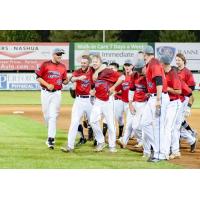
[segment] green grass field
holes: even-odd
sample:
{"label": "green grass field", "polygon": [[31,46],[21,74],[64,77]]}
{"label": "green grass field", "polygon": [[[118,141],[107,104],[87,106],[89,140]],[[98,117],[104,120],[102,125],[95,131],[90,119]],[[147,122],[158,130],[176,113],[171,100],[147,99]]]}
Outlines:
{"label": "green grass field", "polygon": [[182,168],[181,166],[175,165],[165,161],[158,163],[149,163],[142,158],[141,154],[127,150],[118,149],[118,152],[114,154],[110,153],[107,148],[104,152],[97,153],[93,151],[94,147],[92,146],[92,142],[88,142],[76,149],[74,153],[67,154],[60,151],[60,147],[66,143],[66,135],[64,132],[58,131],[57,135],[56,146],[55,150],[49,150],[45,144],[47,131],[44,125],[28,118],[17,115],[1,115],[0,118],[0,169],[6,168],[13,169],[11,168],[20,169],[48,169],[46,168],[55,169],[57,168],[62,169],[124,169],[135,169],[168,168],[173,169]]}
{"label": "green grass field", "polygon": [[[0,97],[1,95],[0,101],[0,105],[14,105],[12,104],[19,105],[37,105],[41,104],[40,97],[40,91],[0,91]],[[71,105],[73,102],[73,97],[72,99],[68,91],[62,91],[62,105]]]}
{"label": "green grass field", "polygon": [[[36,105],[40,104],[40,91],[0,91],[1,98],[0,99],[0,105],[10,105],[14,104],[23,105],[29,105],[31,104]],[[62,105],[69,105],[73,103],[73,100],[70,95],[68,91],[63,91],[62,100]],[[194,94],[195,101],[193,107],[194,108],[200,108],[200,93],[199,91],[195,91]]]}

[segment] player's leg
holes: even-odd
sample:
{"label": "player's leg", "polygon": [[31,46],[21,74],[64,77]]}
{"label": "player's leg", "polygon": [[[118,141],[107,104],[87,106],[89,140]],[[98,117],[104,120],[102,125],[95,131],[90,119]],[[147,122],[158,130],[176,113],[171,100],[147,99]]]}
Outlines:
{"label": "player's leg", "polygon": [[114,101],[112,97],[110,97],[109,101],[105,102],[104,106],[102,108],[103,116],[104,116],[108,126],[108,139],[109,147],[111,152],[116,152],[116,148],[115,150],[116,144],[116,131],[115,124],[114,107]]}
{"label": "player's leg", "polygon": [[172,130],[171,147],[171,154],[169,158],[170,159],[179,158],[181,156],[180,151],[180,130],[182,121],[181,116],[182,111],[183,107],[182,109],[182,104],[179,100],[178,105],[178,111],[176,119],[173,130]]}
{"label": "player's leg", "polygon": [[49,113],[49,108],[51,96],[51,93],[50,93],[45,90],[41,90],[41,101],[43,116],[44,116],[45,122],[47,125],[48,127]]}
{"label": "player's leg", "polygon": [[[169,158],[167,154],[166,153],[166,149],[165,132],[165,119],[167,112],[167,107],[169,103],[169,98],[168,94],[166,94],[162,93],[161,102],[161,113],[159,117],[155,117],[153,122],[154,128],[153,135],[154,133],[154,140],[155,144],[154,151],[154,158],[158,160],[164,160]],[[153,113],[155,114],[155,109],[156,97],[154,97],[154,104],[152,108]]]}
{"label": "player's leg", "polygon": [[170,148],[172,140],[172,135],[175,127],[175,123],[178,115],[179,107],[179,100],[173,100],[175,101],[170,101],[170,102],[167,107],[167,111],[165,121],[165,136],[166,140],[165,138],[166,144],[165,142],[166,146],[166,155],[170,155]]}
{"label": "player's leg", "polygon": [[[48,137],[50,141],[49,142],[55,143],[56,129],[57,118],[59,114],[60,110],[61,98],[61,91],[57,91],[53,93],[51,93],[50,97],[49,112],[48,129]],[[52,147],[53,149],[53,146]]]}
{"label": "player's leg", "polygon": [[135,132],[135,137],[136,137],[138,144],[134,147],[142,147],[143,145],[142,129],[141,124],[142,115],[146,104],[146,102],[134,102],[134,107],[136,111],[135,115],[133,117],[133,121],[132,126],[134,134]]}
{"label": "player's leg", "polygon": [[74,146],[76,137],[79,124],[82,116],[84,112],[82,100],[81,98],[76,98],[75,100],[72,108],[71,119],[70,125],[68,133],[68,142],[67,147],[72,150],[74,149]]}
{"label": "player's leg", "polygon": [[[97,148],[101,151],[103,148],[105,143],[105,139],[102,132],[99,122],[101,118],[102,114],[102,107],[104,103],[104,102],[98,99],[96,99],[91,111],[90,120],[90,124],[93,130],[93,131],[95,138],[96,142],[97,140]],[[100,148],[101,146],[102,148],[102,149]]]}
{"label": "player's leg", "polygon": [[154,139],[153,132],[154,128],[153,126],[153,122],[155,115],[154,116],[155,110],[155,109],[153,110],[154,106],[155,108],[155,102],[153,98],[154,97],[150,97],[144,108],[143,114],[142,116],[140,126],[141,124],[143,135],[143,156],[148,158],[149,157],[150,157],[152,152],[152,148],[154,149],[155,144]]}
{"label": "player's leg", "polygon": [[123,137],[119,138],[118,142],[117,140],[118,144],[122,147],[120,148],[125,148],[128,142],[133,130],[132,128],[132,124],[133,116],[130,111],[129,109],[128,109],[126,117],[126,120],[125,129]]}
{"label": "player's leg", "polygon": [[118,138],[122,137],[123,130],[124,126],[124,105],[123,100],[122,102],[119,98],[118,100],[114,100],[115,115],[116,121],[117,119],[119,129],[119,133]]}

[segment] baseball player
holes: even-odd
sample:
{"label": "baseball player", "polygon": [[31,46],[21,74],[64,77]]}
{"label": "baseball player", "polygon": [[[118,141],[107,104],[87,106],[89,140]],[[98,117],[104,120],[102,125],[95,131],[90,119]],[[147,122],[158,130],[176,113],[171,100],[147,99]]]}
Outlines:
{"label": "baseball player", "polygon": [[124,136],[122,137],[117,141],[121,148],[125,148],[131,136],[132,131],[137,139],[138,143],[135,147],[139,147],[138,148],[143,146],[142,129],[141,124],[141,120],[143,113],[147,100],[147,94],[146,96],[147,90],[147,85],[145,75],[145,62],[142,60],[138,60],[138,61],[134,67],[134,71],[135,71],[131,76],[129,94],[128,98],[129,100],[129,108],[127,116],[127,120],[126,129],[124,133]]}
{"label": "baseball player", "polygon": [[[191,149],[191,152],[194,152],[196,147],[197,142],[196,135],[197,135],[195,131],[191,128],[185,119],[186,118],[191,114],[191,108],[193,101],[194,103],[194,98],[192,94],[189,99],[189,97],[184,97],[183,105],[183,109],[184,109],[182,116],[184,119],[182,123],[181,133],[181,137],[186,139],[190,145]],[[180,78],[180,79],[184,81],[192,91],[195,89],[195,85],[194,78],[190,70],[185,66],[186,64],[186,59],[184,55],[180,53],[179,52],[176,56],[176,64],[178,68],[178,74]],[[189,101],[190,98],[190,103]]]}
{"label": "baseball player", "polygon": [[88,120],[90,118],[91,108],[92,110],[92,105],[90,101],[90,92],[92,83],[92,79],[93,69],[89,67],[90,61],[90,57],[86,55],[83,55],[81,61],[81,68],[74,71],[72,75],[71,80],[72,82],[76,82],[76,87],[75,91],[76,93],[76,97],[72,108],[71,121],[70,127],[68,133],[68,143],[66,147],[61,147],[61,151],[66,152],[73,152],[74,148],[75,141],[77,133],[77,131],[81,118],[85,112]]}
{"label": "baseball player", "polygon": [[[167,106],[169,102],[169,97],[167,91],[167,84],[163,68],[159,61],[154,58],[154,49],[150,46],[144,47],[144,58],[146,65],[146,74],[147,86],[148,92],[150,96],[145,107],[144,112],[142,116],[142,129],[144,136],[145,141],[148,141],[149,145],[148,144],[149,149],[146,150],[146,155],[144,155],[149,157],[148,161],[151,162],[159,162],[157,161],[168,159],[168,157],[166,153],[165,142],[164,128],[165,118],[167,110]],[[151,155],[151,147],[153,151]]]}
{"label": "baseball player", "polygon": [[[169,159],[179,158],[181,155],[179,149],[180,128],[180,125],[178,129],[176,126],[176,123],[181,106],[180,95],[182,92],[181,82],[178,76],[178,73],[176,68],[170,66],[171,60],[170,62],[170,57],[166,55],[167,56],[163,56],[159,59],[162,64],[164,69],[167,82],[167,90],[169,95],[170,101],[167,107],[167,112],[165,122],[165,126],[166,146],[166,154],[169,155]],[[179,145],[175,145],[173,144],[178,144]],[[171,153],[170,150],[170,146],[171,148]]]}
{"label": "baseball player", "polygon": [[41,97],[42,109],[44,117],[45,120],[48,127],[48,138],[46,142],[48,148],[53,149],[54,149],[56,133],[56,121],[59,114],[61,101],[61,94],[62,84],[67,84],[68,82],[66,69],[65,65],[61,63],[61,59],[63,54],[65,53],[64,50],[59,48],[54,48],[52,56],[52,60],[44,62],[35,72],[37,76],[37,81],[40,83],[41,87]]}
{"label": "baseball player", "polygon": [[100,127],[99,122],[102,116],[105,118],[108,128],[108,138],[109,148],[110,152],[116,152],[116,132],[115,128],[114,111],[114,101],[112,96],[109,96],[109,89],[118,79],[120,75],[119,73],[105,67],[102,67],[102,61],[100,56],[99,55],[95,55],[92,59],[92,64],[95,71],[94,76],[93,74],[93,79],[95,83],[95,96],[96,98],[91,112],[90,123],[94,132],[95,138],[97,141],[97,145],[95,150],[98,152],[103,150],[105,147],[105,138]]}

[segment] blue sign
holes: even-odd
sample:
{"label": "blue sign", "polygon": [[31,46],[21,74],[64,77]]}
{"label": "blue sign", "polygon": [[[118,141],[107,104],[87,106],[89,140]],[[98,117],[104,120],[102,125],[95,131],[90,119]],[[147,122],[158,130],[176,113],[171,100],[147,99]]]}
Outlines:
{"label": "blue sign", "polygon": [[5,74],[0,74],[0,89],[3,89],[1,90],[6,89],[7,89],[7,75]]}

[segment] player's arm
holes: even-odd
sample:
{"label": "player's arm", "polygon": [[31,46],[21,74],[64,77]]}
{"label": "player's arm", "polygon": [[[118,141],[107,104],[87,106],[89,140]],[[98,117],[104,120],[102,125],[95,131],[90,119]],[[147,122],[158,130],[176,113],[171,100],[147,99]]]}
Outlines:
{"label": "player's arm", "polygon": [[156,103],[156,107],[160,107],[161,105],[161,98],[163,86],[163,81],[162,76],[158,76],[154,77],[154,78],[156,85],[157,94]]}
{"label": "player's arm", "polygon": [[168,87],[167,90],[169,93],[174,94],[180,95],[181,93],[181,89],[174,89],[170,87]]}
{"label": "player's arm", "polygon": [[129,91],[128,96],[129,104],[129,108],[132,115],[135,113],[135,109],[133,105],[134,91],[135,93],[134,88],[131,88]]}
{"label": "player's arm", "polygon": [[36,77],[38,78],[36,79],[40,84],[45,86],[48,90],[53,90],[54,89],[54,85],[48,83],[40,77]]}
{"label": "player's arm", "polygon": [[116,83],[109,89],[109,93],[112,94],[115,92],[116,87],[120,85],[125,79],[125,76],[123,75],[121,75],[118,79]]}
{"label": "player's arm", "polygon": [[80,75],[82,76],[76,76],[78,77],[72,76],[70,79],[70,81],[73,83],[77,81],[80,81],[86,79],[86,76],[84,75]]}
{"label": "player's arm", "polygon": [[103,71],[106,67],[103,65],[97,69],[94,73],[92,77],[93,81],[96,81],[98,78],[99,73]]}

